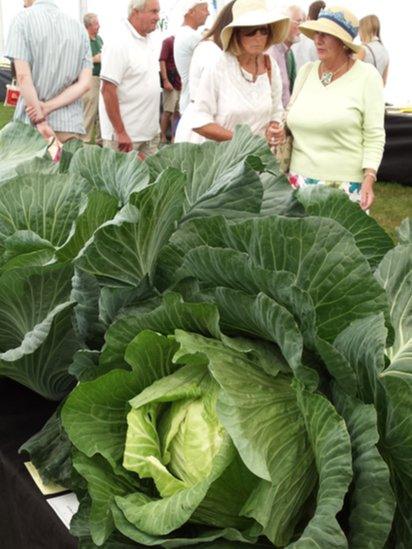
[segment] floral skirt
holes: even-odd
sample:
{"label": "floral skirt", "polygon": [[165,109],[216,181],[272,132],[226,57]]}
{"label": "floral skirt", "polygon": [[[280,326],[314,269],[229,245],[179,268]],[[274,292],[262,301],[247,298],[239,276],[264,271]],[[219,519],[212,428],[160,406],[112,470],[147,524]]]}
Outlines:
{"label": "floral skirt", "polygon": [[350,200],[354,202],[360,202],[360,195],[361,183],[357,182],[353,182],[331,181],[320,180],[313,178],[305,177],[301,175],[291,172],[289,175],[289,182],[293,188],[301,188],[306,187],[312,185],[324,185],[342,190],[348,195]]}

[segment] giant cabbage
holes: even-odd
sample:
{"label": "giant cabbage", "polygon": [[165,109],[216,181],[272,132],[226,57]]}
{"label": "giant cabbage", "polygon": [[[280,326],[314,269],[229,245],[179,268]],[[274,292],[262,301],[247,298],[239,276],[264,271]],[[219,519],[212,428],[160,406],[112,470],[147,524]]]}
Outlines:
{"label": "giant cabbage", "polygon": [[143,162],[129,156],[73,142],[65,147],[60,165],[53,165],[35,131],[13,123],[0,133],[0,212],[0,372],[49,398],[59,399],[80,381],[42,431],[25,445],[46,480],[57,480],[77,491],[81,504],[71,527],[83,547],[182,546],[228,547],[259,546],[321,547],[408,547],[412,544],[411,497],[410,271],[410,222],[400,228],[401,244],[396,247],[380,226],[337,190],[321,188],[292,191],[263,141],[240,127],[231,143],[172,146]]}

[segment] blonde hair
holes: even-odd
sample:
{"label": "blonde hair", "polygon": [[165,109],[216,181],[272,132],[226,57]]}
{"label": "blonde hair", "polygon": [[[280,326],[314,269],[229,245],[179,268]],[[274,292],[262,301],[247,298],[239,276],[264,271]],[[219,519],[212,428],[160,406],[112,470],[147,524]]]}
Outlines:
{"label": "blonde hair", "polygon": [[224,49],[223,48],[220,36],[222,31],[227,25],[231,23],[233,19],[232,8],[235,1],[236,0],[232,0],[221,9],[218,14],[212,26],[206,33],[203,38],[204,41],[212,37],[214,42],[218,45],[220,49]]}
{"label": "blonde hair", "polygon": [[[230,52],[233,56],[239,57],[243,53],[243,49],[241,45],[240,38],[240,29],[243,27],[234,27],[233,31],[226,51]],[[273,30],[272,25],[268,25],[269,29],[269,33],[267,37],[267,40],[265,48],[266,49],[272,44],[273,36]]]}
{"label": "blonde hair", "polygon": [[86,28],[87,29],[92,24],[94,20],[98,19],[98,18],[97,14],[93,13],[89,13],[85,14],[83,19],[84,25]]}
{"label": "blonde hair", "polygon": [[359,35],[362,42],[366,43],[370,42],[373,38],[377,37],[381,43],[380,30],[380,21],[376,15],[369,15],[360,19],[359,24]]}

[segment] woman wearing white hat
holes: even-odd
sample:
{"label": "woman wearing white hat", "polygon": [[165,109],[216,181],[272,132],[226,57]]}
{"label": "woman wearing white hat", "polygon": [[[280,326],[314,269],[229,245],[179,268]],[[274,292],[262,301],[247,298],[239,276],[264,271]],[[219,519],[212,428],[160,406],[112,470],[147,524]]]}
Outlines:
{"label": "woman wearing white hat", "polygon": [[271,145],[284,139],[284,131],[280,124],[283,112],[281,100],[282,85],[278,67],[264,53],[270,45],[282,42],[288,33],[289,19],[268,9],[265,0],[236,0],[232,9],[233,21],[222,30],[221,40],[224,51],[218,61],[211,67],[204,70],[196,96],[192,116],[192,128],[204,138],[219,141],[231,140],[236,124],[248,124],[253,133],[264,136],[270,133]]}
{"label": "woman wearing white hat", "polygon": [[324,184],[344,189],[353,201],[360,202],[361,207],[367,211],[374,199],[373,187],[382,157],[385,137],[384,128],[384,106],[382,78],[373,66],[354,59],[353,55],[361,48],[353,43],[358,31],[358,20],[347,9],[339,7],[329,7],[320,12],[318,20],[310,21],[300,25],[301,32],[313,40],[320,60],[306,65],[298,72],[286,122],[294,137],[290,171],[290,183],[297,188],[314,184]]}

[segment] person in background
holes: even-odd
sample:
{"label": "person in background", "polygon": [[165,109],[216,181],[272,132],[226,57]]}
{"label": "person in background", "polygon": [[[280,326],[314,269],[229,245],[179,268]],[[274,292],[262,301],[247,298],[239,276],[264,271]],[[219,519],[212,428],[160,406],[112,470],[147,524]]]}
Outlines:
{"label": "person in background", "polygon": [[183,25],[176,31],[174,46],[174,58],[176,67],[181,79],[181,87],[182,85],[179,107],[181,115],[188,105],[190,100],[189,95],[189,87],[188,85],[190,64],[194,49],[201,39],[201,34],[197,32],[198,28],[204,25],[209,14],[208,6],[208,2],[196,0],[183,0],[183,8],[184,18]]}
{"label": "person in background", "polygon": [[86,134],[84,141],[90,143],[94,135],[96,144],[102,145],[98,112],[100,85],[101,55],[103,44],[103,39],[97,34],[100,27],[98,17],[95,13],[87,13],[83,19],[84,25],[88,34],[89,38],[92,56],[93,68],[91,88],[83,97],[83,102],[85,122]]}
{"label": "person in background", "polygon": [[155,45],[150,35],[156,29],[159,18],[160,8],[158,0],[130,0],[128,8],[128,19],[123,22],[123,26],[110,42],[105,43],[102,54],[102,66],[101,70],[102,88],[99,107],[103,146],[125,152],[136,150],[141,158],[155,153],[158,148],[160,127],[159,122],[160,99],[159,64]]}
{"label": "person in background", "polygon": [[159,60],[160,64],[160,71],[163,90],[163,111],[160,122],[161,136],[161,143],[167,143],[167,133],[170,123],[172,122],[171,140],[174,141],[174,134],[173,130],[177,125],[179,118],[179,104],[181,85],[181,80],[175,65],[173,52],[174,50],[174,36],[170,36],[163,41]]}
{"label": "person in background", "polygon": [[291,23],[288,34],[283,43],[273,45],[267,52],[277,63],[279,67],[283,85],[282,96],[282,102],[284,109],[288,105],[296,76],[296,62],[291,46],[300,40],[300,33],[299,26],[305,19],[305,13],[299,6],[291,5],[286,10],[287,16],[290,17]]}
{"label": "person in background", "polygon": [[226,141],[231,139],[236,126],[240,124],[247,124],[253,133],[267,138],[272,146],[284,140],[284,131],[281,125],[283,113],[281,98],[282,84],[278,67],[265,52],[271,44],[283,42],[288,32],[290,22],[288,18],[268,9],[265,0],[236,0],[232,7],[233,21],[222,30],[221,39],[224,52],[213,66],[204,70],[196,96],[192,116],[192,128],[204,138],[217,141]]}
{"label": "person in background", "polygon": [[387,50],[382,43],[380,36],[380,21],[376,15],[368,15],[359,20],[359,35],[362,42],[362,47],[358,54],[358,58],[366,62],[374,65],[383,78],[384,85],[386,85],[389,65],[389,55]]}
{"label": "person in background", "polygon": [[[297,72],[306,62],[315,61],[318,59],[316,48],[313,41],[306,37],[305,35],[301,34],[300,36],[300,40],[291,46],[292,51],[295,58]],[[307,20],[317,20],[320,10],[326,7],[324,0],[318,0],[309,5]]]}
{"label": "person in background", "polygon": [[92,66],[89,41],[82,25],[62,12],[53,0],[25,0],[24,5],[26,9],[17,15],[11,25],[4,55],[14,61],[17,80],[21,93],[13,119],[26,123],[31,122],[45,139],[56,137],[61,143],[73,138],[80,138],[85,132],[81,98],[90,88]]}
{"label": "person in background", "polygon": [[200,143],[205,141],[206,139],[192,130],[192,114],[195,107],[194,102],[200,83],[203,72],[206,68],[211,68],[218,60],[222,53],[222,44],[220,35],[224,27],[231,23],[232,19],[232,8],[235,0],[232,0],[221,9],[216,18],[211,28],[205,34],[203,38],[195,48],[192,58],[189,75],[189,83],[190,103],[186,109],[179,123],[176,134],[176,142],[183,142]]}
{"label": "person in background", "polygon": [[372,65],[354,59],[353,54],[359,52],[360,46],[353,44],[358,30],[358,19],[344,7],[335,6],[321,10],[317,21],[308,21],[300,26],[301,32],[313,40],[317,49],[319,60],[305,65],[298,73],[295,90],[287,116],[287,124],[294,137],[289,180],[294,187],[322,184],[342,189],[366,211],[371,205],[374,198],[373,186],[376,180],[376,174],[382,158],[385,138],[384,125],[384,106],[382,78]]}

